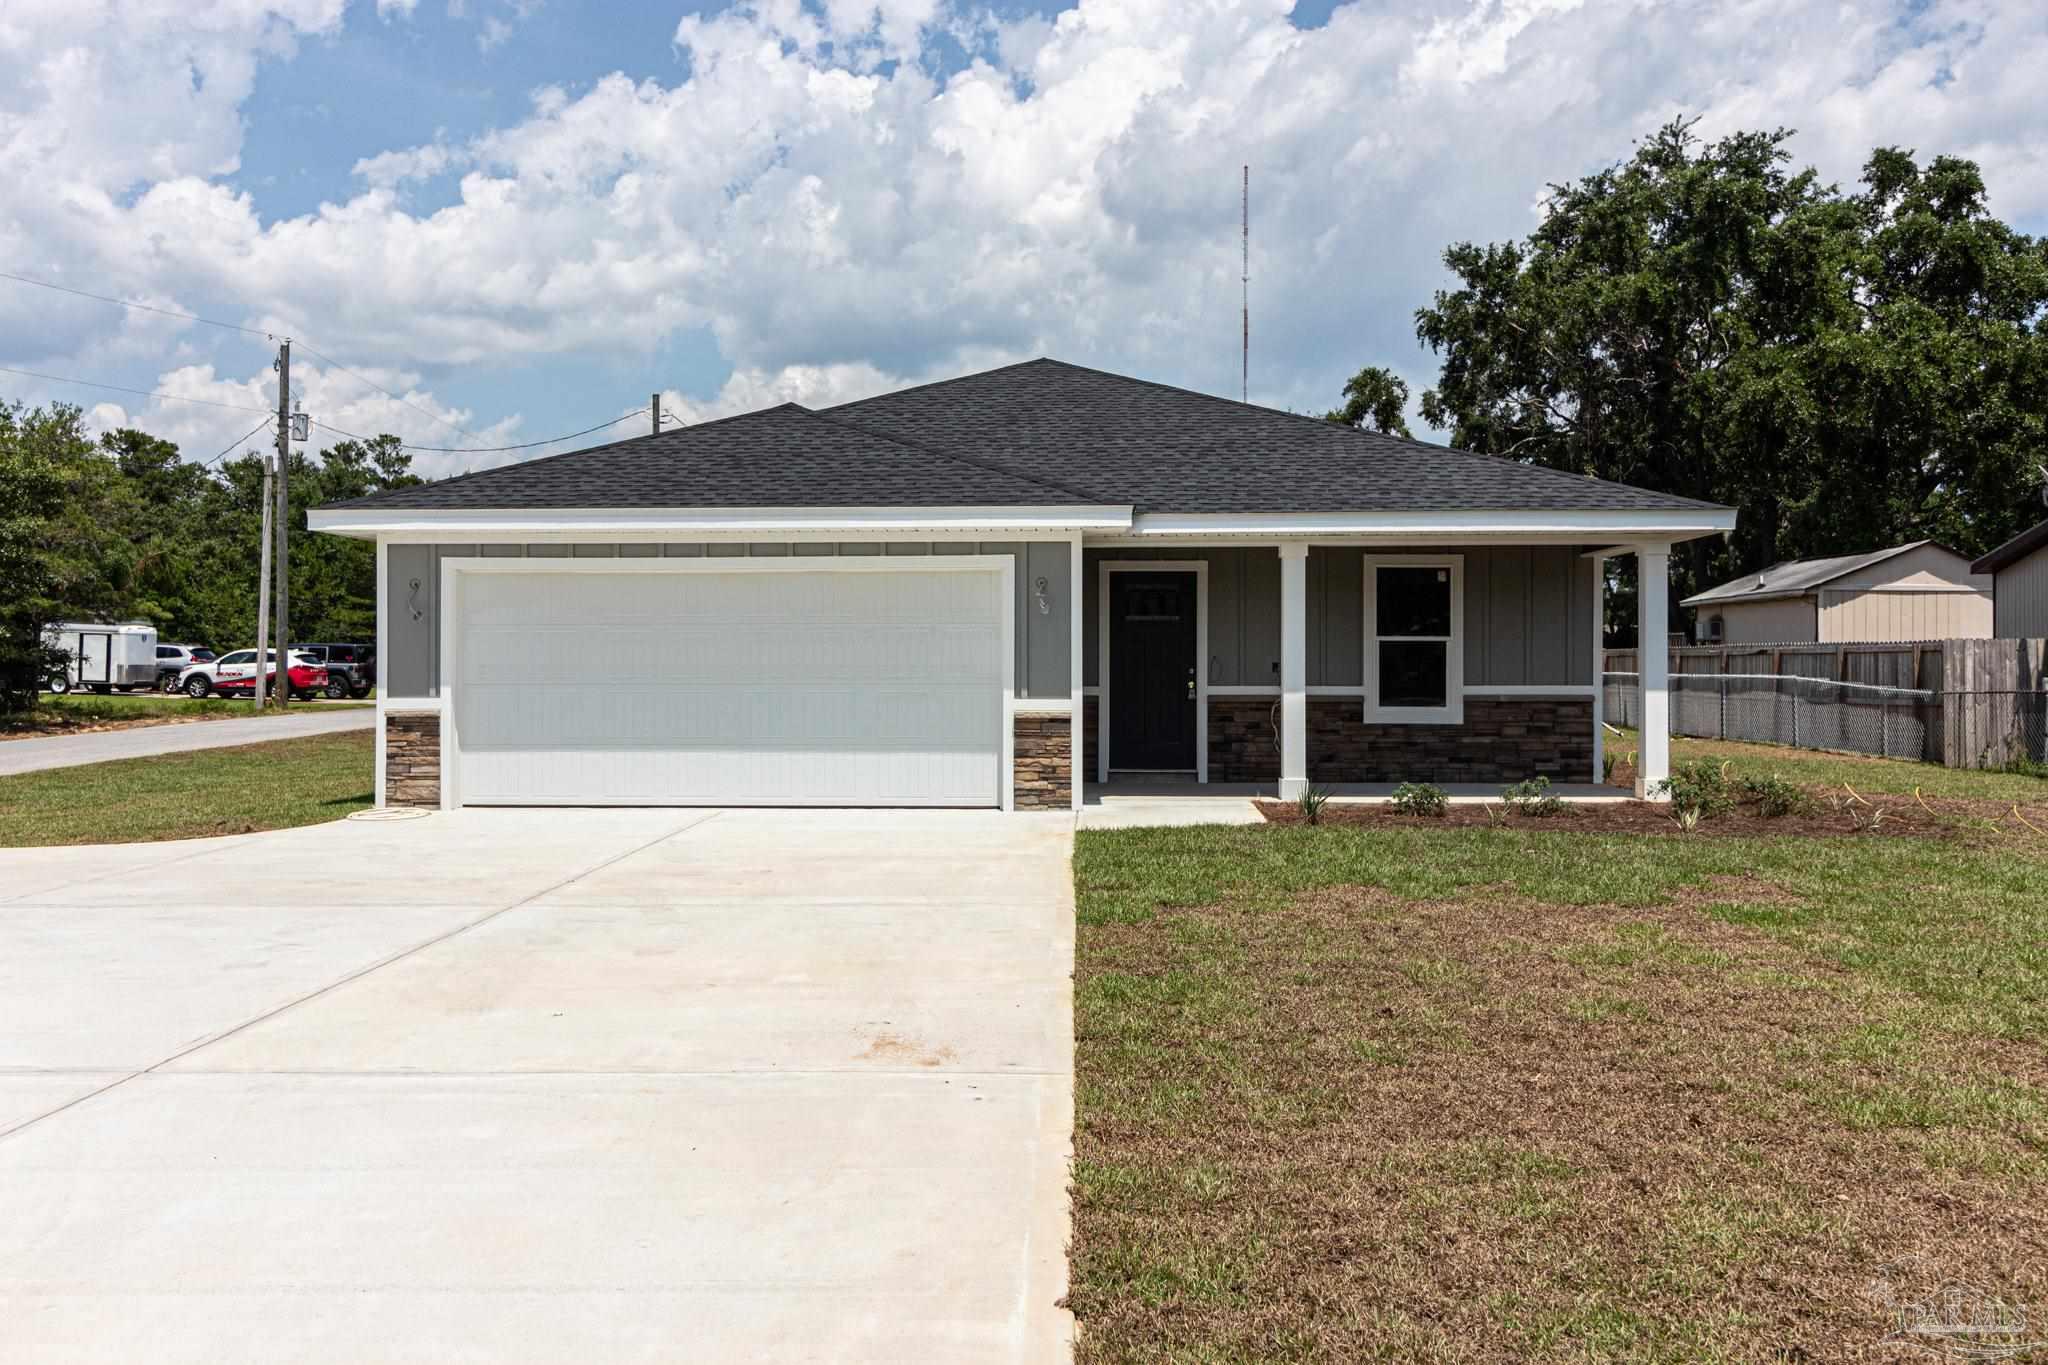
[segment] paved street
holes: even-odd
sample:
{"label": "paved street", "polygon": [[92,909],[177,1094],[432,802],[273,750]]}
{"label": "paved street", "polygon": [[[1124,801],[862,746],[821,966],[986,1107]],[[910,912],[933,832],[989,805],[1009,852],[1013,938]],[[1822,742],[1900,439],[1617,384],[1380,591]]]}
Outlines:
{"label": "paved street", "polygon": [[373,728],[376,710],[370,706],[328,706],[317,702],[301,704],[285,715],[185,722],[88,733],[0,741],[0,776],[123,759],[184,752]]}

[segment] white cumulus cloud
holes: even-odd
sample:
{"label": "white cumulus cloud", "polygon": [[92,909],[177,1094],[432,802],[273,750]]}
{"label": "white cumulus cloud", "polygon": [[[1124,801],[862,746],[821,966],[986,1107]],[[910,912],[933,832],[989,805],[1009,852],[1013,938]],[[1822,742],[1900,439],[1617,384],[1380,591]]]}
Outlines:
{"label": "white cumulus cloud", "polygon": [[[711,400],[674,398],[689,418],[786,398],[819,403],[1038,352],[1234,393],[1238,374],[1239,168],[1251,165],[1253,398],[1320,410],[1360,364],[1387,363],[1424,388],[1435,368],[1413,341],[1412,314],[1443,281],[1438,254],[1451,241],[1523,235],[1544,187],[1627,155],[1631,141],[1673,116],[1700,115],[1704,132],[1793,125],[1796,156],[1843,180],[1881,142],[1978,158],[2000,213],[2039,226],[2048,215],[2048,123],[2038,92],[2048,61],[2048,12],[2024,0],[1931,0],[1895,8],[1797,0],[1394,0],[1340,5],[1320,28],[1296,29],[1287,0],[1081,0],[1052,19],[1004,19],[946,0],[767,0],[678,21],[676,70],[537,90],[523,118],[465,140],[360,148],[356,187],[310,214],[268,218],[235,178],[244,104],[258,63],[288,60],[295,40],[339,23],[339,0],[216,5],[217,22],[181,25],[182,4],[12,0],[0,14],[0,175],[48,189],[0,201],[0,258],[320,341],[327,350],[418,375],[424,404],[438,374],[571,356],[643,361],[668,337],[708,332],[733,372]],[[85,309],[54,309],[55,331],[32,347],[0,310],[0,350],[91,359],[124,345],[176,346],[178,328],[150,332]]]}

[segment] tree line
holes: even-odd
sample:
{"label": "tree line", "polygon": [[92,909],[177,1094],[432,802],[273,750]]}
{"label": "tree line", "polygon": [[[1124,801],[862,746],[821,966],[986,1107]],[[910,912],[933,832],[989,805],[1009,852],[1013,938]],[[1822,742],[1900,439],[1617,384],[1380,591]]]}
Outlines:
{"label": "tree line", "polygon": [[[247,454],[207,467],[184,459],[176,444],[129,427],[90,436],[76,407],[0,405],[0,713],[26,710],[55,662],[41,644],[42,627],[55,620],[148,621],[166,642],[203,644],[221,650],[254,644],[260,572],[263,476],[261,459]],[[306,533],[306,511],[313,506],[421,482],[395,435],[341,441],[312,456],[294,450],[289,463],[291,623],[295,640],[374,640],[376,555],[370,543]]]}
{"label": "tree line", "polygon": [[[1783,560],[1854,553],[1929,538],[1974,556],[2037,520],[2048,434],[2048,245],[1992,216],[1980,167],[1967,159],[1880,148],[1869,156],[1857,186],[1846,191],[1790,166],[1787,131],[1738,133],[1708,143],[1677,121],[1642,142],[1626,162],[1550,189],[1541,224],[1519,242],[1451,245],[1442,259],[1456,282],[1415,313],[1416,335],[1441,358],[1437,382],[1420,397],[1420,416],[1457,446],[1738,508],[1735,534],[1680,544],[1672,557],[1672,600]],[[1389,370],[1371,365],[1352,378],[1331,420],[1406,435],[1407,385]],[[1632,634],[1634,601],[1622,595],[1612,624]]]}

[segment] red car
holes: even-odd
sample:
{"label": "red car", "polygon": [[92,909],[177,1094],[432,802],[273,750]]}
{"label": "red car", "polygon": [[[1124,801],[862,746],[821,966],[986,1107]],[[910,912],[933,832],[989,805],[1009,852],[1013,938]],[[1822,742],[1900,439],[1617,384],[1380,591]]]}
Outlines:
{"label": "red car", "polygon": [[[205,697],[209,692],[228,697],[247,696],[256,678],[256,654],[253,649],[230,653],[211,663],[188,668],[180,677],[179,688],[194,697]],[[324,665],[308,656],[294,652],[289,657],[287,675],[292,696],[303,699],[313,698],[326,689],[329,674]],[[267,651],[263,667],[263,685],[267,691],[274,686],[276,654]]]}

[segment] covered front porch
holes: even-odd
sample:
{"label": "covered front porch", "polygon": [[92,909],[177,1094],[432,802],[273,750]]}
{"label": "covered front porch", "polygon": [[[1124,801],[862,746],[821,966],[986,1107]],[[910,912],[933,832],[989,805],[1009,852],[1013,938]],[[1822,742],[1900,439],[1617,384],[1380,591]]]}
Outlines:
{"label": "covered front porch", "polygon": [[[1248,804],[1253,794],[1292,800],[1313,785],[1359,802],[1385,798],[1399,782],[1431,782],[1466,800],[1497,799],[1502,786],[1536,777],[1577,799],[1614,799],[1621,790],[1605,787],[1599,680],[1608,559],[1636,555],[1644,638],[1666,638],[1669,541],[1597,546],[1569,542],[1561,535],[1424,544],[1305,537],[1264,542],[1087,543],[1082,570],[1081,774],[1091,785],[1083,811],[1211,795]],[[1656,801],[1669,768],[1667,726],[1650,721],[1638,757],[1635,796]],[[1646,650],[1642,705],[1646,718],[1668,716],[1666,654]]]}

